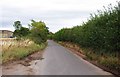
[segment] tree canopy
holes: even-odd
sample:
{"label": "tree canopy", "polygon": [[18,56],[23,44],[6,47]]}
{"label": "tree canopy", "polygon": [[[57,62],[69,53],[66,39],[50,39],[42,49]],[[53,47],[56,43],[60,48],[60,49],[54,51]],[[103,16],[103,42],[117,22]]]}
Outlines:
{"label": "tree canopy", "polygon": [[30,21],[33,22],[29,25],[31,25],[31,31],[30,29],[31,33],[30,36],[32,40],[36,43],[40,44],[44,42],[46,42],[47,39],[48,29],[45,24],[44,22],[40,21],[37,22],[33,20]]}

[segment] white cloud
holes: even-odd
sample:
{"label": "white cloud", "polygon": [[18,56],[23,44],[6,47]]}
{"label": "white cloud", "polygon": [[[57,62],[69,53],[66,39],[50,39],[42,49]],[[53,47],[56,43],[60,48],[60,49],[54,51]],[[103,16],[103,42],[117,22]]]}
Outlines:
{"label": "white cloud", "polygon": [[77,25],[79,25],[88,18],[90,13],[96,12],[96,10],[101,9],[103,9],[104,4],[106,6],[111,3],[114,5],[116,4],[116,1],[114,0],[81,0],[0,0],[0,7],[1,13],[0,11],[0,16],[2,16],[2,18],[0,18],[0,21],[3,26],[1,27],[0,28],[1,29],[9,29],[14,30],[12,26],[14,21],[16,20],[20,20],[21,21],[23,25],[27,25],[30,21],[31,19],[35,19],[44,21],[50,29],[50,31],[55,32],[64,27],[71,27]]}

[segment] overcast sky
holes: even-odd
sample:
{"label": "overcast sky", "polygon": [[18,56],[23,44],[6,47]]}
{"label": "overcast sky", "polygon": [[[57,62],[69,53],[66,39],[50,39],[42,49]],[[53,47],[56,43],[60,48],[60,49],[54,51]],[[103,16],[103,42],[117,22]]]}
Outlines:
{"label": "overcast sky", "polygon": [[31,19],[33,19],[37,21],[41,21],[40,20],[45,22],[47,27],[49,27],[49,30],[53,32],[55,32],[61,29],[61,28],[65,28],[67,27],[69,28],[78,25],[80,25],[83,21],[86,22],[90,15],[90,13],[94,13],[98,10],[103,9],[103,6],[107,6],[111,3],[113,6],[118,4],[115,2],[119,0],[0,0],[0,29],[4,29],[14,31],[14,27],[12,26],[14,22],[14,21],[18,20],[21,21],[23,26],[27,26],[30,22]]}

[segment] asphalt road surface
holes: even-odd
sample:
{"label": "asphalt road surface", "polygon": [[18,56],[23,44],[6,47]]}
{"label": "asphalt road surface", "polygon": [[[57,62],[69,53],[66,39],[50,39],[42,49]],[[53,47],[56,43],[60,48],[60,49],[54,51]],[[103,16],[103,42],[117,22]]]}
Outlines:
{"label": "asphalt road surface", "polygon": [[44,59],[41,61],[40,66],[40,73],[38,74],[45,75],[111,75],[111,74],[105,71],[104,71],[101,69],[86,61],[76,55],[69,50],[53,41],[49,40],[48,41],[48,47],[46,48],[44,53],[43,56]]}

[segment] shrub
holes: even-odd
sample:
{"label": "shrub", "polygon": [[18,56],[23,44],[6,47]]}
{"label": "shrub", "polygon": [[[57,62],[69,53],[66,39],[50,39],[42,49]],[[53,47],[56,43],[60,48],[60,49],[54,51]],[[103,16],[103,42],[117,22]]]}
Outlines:
{"label": "shrub", "polygon": [[91,15],[90,19],[85,23],[84,23],[80,26],[76,26],[72,28],[64,28],[59,31],[55,33],[54,38],[55,40],[60,41],[66,41],[73,42],[77,44],[79,44],[85,47],[90,47],[96,49],[105,50],[105,52],[108,52],[115,51],[113,52],[117,51],[117,53],[120,49],[120,29],[119,31],[120,22],[118,20],[119,15],[118,14],[120,11],[118,8],[119,8],[119,6],[112,8],[110,5],[107,10],[106,7],[104,11],[98,11],[98,14]]}

